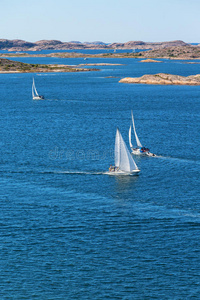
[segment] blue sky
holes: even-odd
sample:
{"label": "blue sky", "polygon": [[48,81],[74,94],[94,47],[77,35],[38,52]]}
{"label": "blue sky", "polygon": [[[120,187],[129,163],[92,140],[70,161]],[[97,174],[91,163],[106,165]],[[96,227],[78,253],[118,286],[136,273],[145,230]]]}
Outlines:
{"label": "blue sky", "polygon": [[0,9],[1,9],[0,26],[0,38],[9,39],[21,39],[33,42],[44,39],[53,39],[60,40],[64,42],[71,41],[78,41],[83,42],[87,41],[120,42],[134,41],[139,40],[147,42],[154,42],[176,40],[182,40],[186,42],[200,42],[200,0],[106,0],[8,0],[1,0]]}

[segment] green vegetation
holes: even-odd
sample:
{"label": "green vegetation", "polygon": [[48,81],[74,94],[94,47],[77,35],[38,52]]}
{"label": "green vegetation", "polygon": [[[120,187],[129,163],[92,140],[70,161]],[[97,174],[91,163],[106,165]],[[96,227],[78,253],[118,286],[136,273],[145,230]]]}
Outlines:
{"label": "green vegetation", "polygon": [[98,69],[87,69],[81,68],[65,65],[55,65],[35,64],[29,64],[20,62],[12,61],[11,61],[7,59],[0,59],[0,73],[7,72],[17,72],[21,73],[36,72],[71,72],[90,71],[95,71]]}

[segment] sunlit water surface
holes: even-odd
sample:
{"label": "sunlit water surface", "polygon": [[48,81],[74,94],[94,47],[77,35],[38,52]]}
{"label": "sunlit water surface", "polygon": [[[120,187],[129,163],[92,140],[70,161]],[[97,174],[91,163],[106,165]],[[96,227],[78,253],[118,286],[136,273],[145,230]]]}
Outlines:
{"label": "sunlit water surface", "polygon": [[[76,73],[34,74],[37,90],[46,97],[44,101],[33,101],[31,96],[32,74],[0,74],[0,103],[1,107],[0,120],[0,143],[1,147],[0,190],[1,207],[0,216],[0,299],[199,299],[200,289],[199,269],[200,207],[199,185],[200,165],[199,117],[200,105],[200,86],[173,86],[131,85],[119,83],[120,78],[162,72],[187,76],[199,73],[199,64],[189,64],[185,62],[164,60],[160,63],[141,63],[139,59],[96,59],[87,59],[87,63],[109,62],[123,65],[102,66],[100,71]],[[131,109],[133,110],[137,132],[143,145],[149,147],[158,157],[135,157],[136,162],[141,171],[138,177],[117,177],[105,175],[109,165],[114,163],[114,143],[116,130],[118,126],[128,146],[128,131],[131,120]],[[12,58],[20,61],[34,63],[58,63],[75,64],[84,63],[84,59],[28,58]]]}

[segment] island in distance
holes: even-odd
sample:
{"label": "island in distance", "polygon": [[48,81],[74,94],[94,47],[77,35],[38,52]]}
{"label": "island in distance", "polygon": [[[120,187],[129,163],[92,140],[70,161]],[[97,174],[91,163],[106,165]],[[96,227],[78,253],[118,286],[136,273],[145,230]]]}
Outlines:
{"label": "island in distance", "polygon": [[75,66],[56,64],[32,64],[24,63],[16,61],[12,61],[7,59],[0,59],[0,73],[35,73],[41,72],[39,73],[47,72],[73,72],[92,71],[98,71],[98,69],[94,68],[84,68]]}
{"label": "island in distance", "polygon": [[[132,41],[125,43],[113,43],[109,44],[101,42],[83,43],[75,41],[73,42],[63,42],[55,40],[44,40],[33,43],[20,40],[10,40],[0,39],[0,50],[11,52],[6,54],[6,56],[15,57],[21,56],[32,57],[52,57],[69,58],[67,57],[80,58],[98,57],[101,58],[140,58],[149,59],[162,58],[166,59],[195,60],[200,59],[200,44],[194,45],[179,40],[173,41],[156,43],[154,42]],[[84,50],[87,49],[94,49],[105,50],[101,53],[80,53],[80,50]],[[49,53],[37,53],[33,54],[34,51],[49,50]],[[55,50],[75,50],[72,52],[68,52],[64,51],[55,53]],[[0,53],[0,57],[4,57],[6,53]],[[104,51],[106,50],[114,50],[112,51]],[[28,53],[24,51],[32,51]],[[125,50],[130,50],[126,52]]]}
{"label": "island in distance", "polygon": [[[88,58],[122,58],[139,59],[138,61],[142,63],[162,63],[165,59],[182,60],[183,63],[200,64],[200,44],[192,45],[179,40],[166,42],[154,43],[138,41],[133,41],[125,43],[114,43],[110,44],[101,42],[83,43],[76,41],[63,43],[63,42],[55,40],[44,40],[33,43],[20,40],[10,40],[0,39],[0,49],[2,52],[0,56],[6,59],[0,59],[0,73],[27,72],[68,72],[91,71],[95,71],[99,69],[87,68],[91,66],[116,65],[120,64],[109,62],[82,63],[76,66],[60,65],[53,65],[27,64],[7,60],[8,57],[47,57],[70,58],[84,58],[85,61]],[[138,78],[123,78],[119,82],[128,83],[158,84],[185,85],[200,85],[200,75],[197,74],[186,77],[182,76],[160,73],[159,74],[149,75],[144,75]],[[101,53],[91,53],[76,51],[82,49],[116,49],[119,51],[97,51]],[[33,51],[39,51],[41,50],[50,50],[49,53],[33,53]],[[74,48],[74,52],[61,51],[55,52],[55,50],[68,50]],[[138,49],[138,51],[120,51],[120,50],[130,49],[134,50]],[[1,50],[9,51],[9,53],[5,53]],[[23,51],[32,51],[28,53]],[[139,51],[143,49],[144,51]]]}
{"label": "island in distance", "polygon": [[140,77],[132,78],[129,77],[121,79],[119,82],[122,83],[137,83],[142,84],[161,85],[200,85],[200,74],[187,76],[187,77],[176,75],[167,74],[163,73],[158,73],[160,74],[156,74],[152,75],[153,74],[148,75],[144,75]]}
{"label": "island in distance", "polygon": [[169,47],[181,47],[185,46],[190,45],[182,41],[176,40],[178,41],[160,42],[151,42],[135,41],[131,41],[124,43],[114,43],[92,42],[86,42],[82,43],[77,41],[67,42],[62,42],[58,40],[43,40],[35,42],[29,42],[21,40],[16,40],[0,39],[0,50],[19,51],[29,51],[52,50],[56,50],[79,49],[134,49],[157,49]]}

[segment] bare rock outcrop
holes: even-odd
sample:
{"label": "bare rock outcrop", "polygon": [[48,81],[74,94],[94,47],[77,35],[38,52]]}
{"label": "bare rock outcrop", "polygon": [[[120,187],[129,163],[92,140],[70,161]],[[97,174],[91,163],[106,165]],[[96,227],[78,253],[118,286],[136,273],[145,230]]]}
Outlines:
{"label": "bare rock outcrop", "polygon": [[196,46],[188,45],[184,45],[186,46],[177,46],[167,47],[149,50],[147,51],[140,52],[140,57],[149,58],[153,59],[156,58],[178,59],[186,60],[189,59],[200,59],[200,47]]}
{"label": "bare rock outcrop", "polygon": [[160,63],[163,61],[160,61],[152,59],[144,59],[146,60],[142,60],[139,62],[152,63],[152,62],[155,63]]}
{"label": "bare rock outcrop", "polygon": [[200,74],[194,75],[189,76],[187,77],[176,75],[167,74],[163,73],[158,73],[160,74],[148,75],[144,75],[141,77],[135,78],[131,78],[129,77],[121,79],[119,82],[124,83],[138,83],[142,84],[161,85],[200,85]]}

